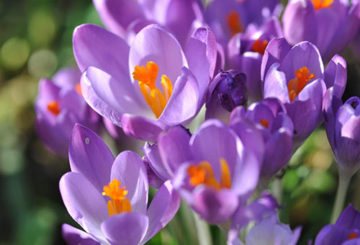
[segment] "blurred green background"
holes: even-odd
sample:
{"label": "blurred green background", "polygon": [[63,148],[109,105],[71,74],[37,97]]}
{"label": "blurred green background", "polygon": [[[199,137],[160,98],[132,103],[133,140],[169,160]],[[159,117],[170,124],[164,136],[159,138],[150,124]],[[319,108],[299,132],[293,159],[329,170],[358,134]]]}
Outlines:
{"label": "blurred green background", "polygon": [[[101,23],[91,1],[52,0],[0,0],[0,211],[0,244],[32,244],[36,245],[63,244],[61,236],[61,223],[74,224],[64,207],[58,189],[58,182],[62,174],[69,170],[67,159],[62,159],[47,151],[36,135],[34,127],[34,116],[33,104],[37,94],[38,82],[41,77],[50,77],[61,67],[75,65],[72,52],[72,31],[78,25],[84,23]],[[315,236],[322,226],[328,223],[334,199],[337,181],[337,172],[324,129],[318,129],[293,158],[289,167],[285,174],[279,177],[282,181],[283,191],[282,202],[284,206],[281,212],[281,220],[290,223],[292,227],[303,226],[303,230],[300,244],[306,244],[309,239]],[[151,244],[197,244],[197,234],[192,216],[187,208],[182,208],[170,225],[152,240]],[[359,95],[359,62],[353,57],[352,51],[348,50],[343,54],[347,57],[349,80],[345,98],[354,95]],[[352,202],[356,208],[360,208],[359,177],[354,176],[346,203]],[[224,242],[224,234],[216,227],[210,227],[213,244],[220,244]]]}

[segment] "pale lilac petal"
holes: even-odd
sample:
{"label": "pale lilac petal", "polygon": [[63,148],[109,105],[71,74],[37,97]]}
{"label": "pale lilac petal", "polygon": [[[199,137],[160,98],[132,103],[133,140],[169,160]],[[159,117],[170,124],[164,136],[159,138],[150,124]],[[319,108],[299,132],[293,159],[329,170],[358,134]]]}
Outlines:
{"label": "pale lilac petal", "polygon": [[334,87],[334,95],[340,98],[341,98],[345,90],[347,79],[347,66],[346,62],[343,57],[339,55],[335,55],[328,64],[325,70],[324,76],[324,80],[327,88]]}
{"label": "pale lilac petal", "polygon": [[274,97],[278,99],[283,103],[290,102],[287,85],[286,76],[284,72],[278,70],[280,64],[276,63],[275,62],[269,69],[266,76],[264,84],[264,98],[269,98]]}
{"label": "pale lilac petal", "polygon": [[99,191],[94,187],[92,183],[87,180],[84,176],[78,173],[70,172],[64,175],[60,180],[60,191],[62,198],[67,210],[71,217],[81,225],[86,231],[94,236],[98,239],[103,240],[103,235],[100,228],[101,223],[108,218],[108,213],[105,199],[104,199]]}
{"label": "pale lilac petal", "polygon": [[109,184],[110,178],[111,169],[114,159],[113,155],[107,146],[100,137],[93,132],[89,129],[80,125],[75,125],[73,131],[69,149],[69,156],[70,166],[72,171],[80,173],[89,180],[100,193],[104,186]]}
{"label": "pale lilac petal", "polygon": [[147,242],[150,239],[163,228],[167,225],[176,213],[180,205],[180,199],[178,195],[173,188],[169,180],[163,184],[154,197],[149,207],[148,211],[149,223],[149,227],[145,238],[143,242]]}
{"label": "pale lilac petal", "polygon": [[116,179],[121,182],[121,186],[125,187],[128,192],[127,197],[131,203],[132,211],[143,213],[145,214],[146,212],[148,197],[148,185],[147,174],[146,169],[143,163],[141,158],[135,153],[130,151],[124,151],[119,154],[115,160],[113,166],[111,170],[111,180]]}
{"label": "pale lilac petal", "polygon": [[140,244],[148,228],[149,220],[147,216],[143,214],[135,212],[126,212],[116,215],[112,216],[102,223],[101,228],[107,240],[110,244],[133,245]]}
{"label": "pale lilac petal", "polygon": [[98,242],[91,236],[85,232],[69,225],[67,224],[63,224],[62,227],[62,235],[64,239],[68,245],[79,245],[77,244],[86,245],[100,245],[100,243]]}

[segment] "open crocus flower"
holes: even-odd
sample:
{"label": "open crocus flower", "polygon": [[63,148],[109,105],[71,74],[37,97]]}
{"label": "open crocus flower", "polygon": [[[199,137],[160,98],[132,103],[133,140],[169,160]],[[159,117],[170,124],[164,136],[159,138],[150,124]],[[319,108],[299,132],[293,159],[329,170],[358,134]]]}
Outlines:
{"label": "open crocus flower", "polygon": [[[284,106],[277,98],[267,98],[259,102],[251,104],[245,112],[243,108],[239,107],[234,110],[231,115],[229,125],[237,132],[244,127],[244,120],[249,122],[255,124],[256,130],[260,131],[264,142],[264,156],[261,171],[261,176],[264,181],[268,180],[288,162],[292,154],[292,146],[293,124],[290,118],[286,113]],[[281,150],[277,149],[281,145]]]}
{"label": "open crocus flower", "polygon": [[85,237],[77,230],[67,228],[64,233],[66,239],[74,238],[73,244],[81,237],[87,239],[91,238],[101,244],[144,244],[167,224],[175,214],[179,206],[180,201],[169,182],[163,183],[148,207],[148,183],[146,171],[141,159],[137,154],[129,151],[120,153],[115,160],[112,154],[103,141],[97,135],[87,128],[78,125],[74,127],[69,154],[71,172],[66,173],[60,180],[60,191],[65,205],[72,218],[90,235]]}
{"label": "open crocus flower", "polygon": [[[312,44],[308,42],[302,42],[292,47],[282,38],[274,39],[269,43],[265,52],[262,64],[262,76],[264,83],[264,98],[274,97],[279,99],[285,106],[287,113],[293,121],[294,128],[294,132],[293,136],[295,149],[305,140],[322,121],[322,102],[326,87],[324,80],[324,69],[321,57],[317,48]],[[336,72],[328,74],[338,74]]]}
{"label": "open crocus flower", "polygon": [[99,117],[86,103],[81,95],[80,80],[81,75],[80,71],[75,68],[64,68],[54,75],[54,79],[41,79],[39,86],[39,94],[35,102],[36,122],[36,127],[39,137],[44,143],[48,149],[57,154],[66,157],[73,127],[77,123],[81,123],[95,130],[97,129],[98,125]]}
{"label": "open crocus flower", "polygon": [[[162,158],[171,161],[172,166],[178,166],[173,182],[174,187],[189,205],[205,220],[211,223],[218,224],[229,220],[237,209],[239,204],[250,196],[257,184],[260,168],[260,163],[252,150],[247,148],[237,135],[227,126],[217,120],[207,120],[192,136],[187,142],[185,140],[178,142],[176,138],[167,140],[180,144],[176,147],[168,147],[166,152],[162,152]],[[248,141],[255,140],[249,135]]]}
{"label": "open crocus flower", "polygon": [[75,57],[80,69],[84,73],[82,79],[82,88],[85,99],[95,111],[112,121],[116,125],[121,126],[126,134],[143,140],[156,141],[157,135],[169,126],[188,122],[195,116],[202,105],[210,78],[215,68],[216,54],[216,42],[208,28],[198,28],[189,40],[185,53],[173,35],[157,25],[150,25],[140,31],[134,39],[130,48],[124,40],[100,27],[92,25],[83,25],[76,28],[73,39]]}
{"label": "open crocus flower", "polygon": [[172,33],[178,39],[181,44],[185,43],[197,21],[201,23],[203,18],[202,13],[202,3],[198,0],[163,0],[159,1],[147,0],[93,0],[95,6],[105,26],[111,31],[125,38],[133,33],[136,33],[149,23],[156,23],[164,27]]}
{"label": "open crocus flower", "polygon": [[242,32],[244,32],[249,24],[254,24],[259,26],[263,24],[265,19],[269,18],[271,16],[278,16],[281,11],[281,5],[278,0],[259,0],[255,1],[249,0],[244,1],[228,0],[212,0],[205,10],[205,20],[213,30],[219,43],[225,47],[230,38],[236,34]]}
{"label": "open crocus flower", "polygon": [[327,61],[335,54],[341,52],[355,36],[360,24],[360,6],[358,1],[353,1],[331,0],[290,0],[285,10],[283,18],[284,34],[286,38],[291,44],[295,44],[301,41],[309,41],[315,44],[318,48],[324,60]]}
{"label": "open crocus flower", "polygon": [[262,58],[268,43],[272,39],[276,37],[283,37],[280,21],[275,17],[267,19],[261,26],[256,26],[252,25],[247,28],[246,32],[237,34],[232,37],[228,44],[228,66],[233,69],[235,69],[246,74],[246,82],[249,100],[252,101],[259,101],[262,97],[262,86],[260,72]]}
{"label": "open crocus flower", "polygon": [[355,245],[359,244],[360,240],[360,213],[350,204],[342,213],[337,220],[335,224],[330,224],[323,227],[317,236],[315,241],[315,245],[326,245],[330,244],[343,245]]}

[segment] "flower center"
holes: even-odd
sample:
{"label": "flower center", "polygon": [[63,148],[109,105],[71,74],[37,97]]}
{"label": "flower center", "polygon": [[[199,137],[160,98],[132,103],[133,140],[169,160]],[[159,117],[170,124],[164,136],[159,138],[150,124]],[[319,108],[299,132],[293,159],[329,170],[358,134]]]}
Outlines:
{"label": "flower center", "polygon": [[260,122],[260,123],[264,128],[268,128],[269,126],[269,121],[265,119],[261,119]]}
{"label": "flower center", "polygon": [[258,39],[253,43],[252,47],[252,51],[256,52],[263,55],[268,44],[268,41],[266,40],[262,41],[259,39]]}
{"label": "flower center", "polygon": [[208,186],[217,190],[219,190],[223,188],[231,188],[231,180],[229,167],[225,159],[221,158],[223,159],[220,159],[221,171],[221,178],[219,183],[217,179],[216,179],[212,168],[209,162],[205,161],[200,162],[198,165],[193,164],[188,167],[187,172],[190,178],[190,182],[189,180],[191,186],[197,186],[201,184]]}
{"label": "flower center", "polygon": [[230,31],[231,35],[232,36],[240,32],[243,32],[244,29],[242,23],[241,23],[239,14],[235,11],[231,11],[227,16],[226,19],[228,27]]}
{"label": "flower center", "polygon": [[316,11],[317,10],[324,8],[327,8],[331,6],[334,0],[312,0],[312,2]]}
{"label": "flower center", "polygon": [[303,89],[309,81],[315,78],[315,76],[312,72],[311,74],[309,70],[307,67],[303,67],[295,71],[295,78],[291,79],[287,85],[289,94],[290,102],[292,102]]}
{"label": "flower center", "polygon": [[47,106],[47,110],[49,111],[56,116],[59,115],[61,111],[59,106],[59,102],[57,101],[52,101],[50,102],[49,102]]}
{"label": "flower center", "polygon": [[353,232],[348,235],[348,240],[350,240],[358,238],[358,236],[356,232]]}
{"label": "flower center", "polygon": [[82,96],[81,84],[79,83],[77,83],[75,87],[75,91],[80,95]]}
{"label": "flower center", "polygon": [[146,102],[152,110],[156,117],[159,118],[165,107],[172,94],[173,87],[171,82],[169,78],[165,75],[161,75],[161,82],[163,90],[162,92],[156,86],[156,81],[159,69],[158,65],[155,62],[151,61],[147,62],[146,66],[136,66],[134,70],[133,75],[134,80],[137,80],[141,91],[144,97]]}
{"label": "flower center", "polygon": [[128,193],[128,192],[125,188],[125,187],[120,188],[121,182],[116,179],[113,179],[108,185],[103,187],[103,191],[102,195],[104,196],[108,196],[110,199],[107,204],[107,205],[109,216],[122,213],[125,212],[129,212],[132,210],[130,201],[125,197]]}

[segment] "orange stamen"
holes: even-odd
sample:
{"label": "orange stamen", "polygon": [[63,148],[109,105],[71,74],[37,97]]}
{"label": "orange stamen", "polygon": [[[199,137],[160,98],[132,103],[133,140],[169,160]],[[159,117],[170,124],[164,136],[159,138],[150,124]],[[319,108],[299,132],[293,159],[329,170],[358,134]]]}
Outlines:
{"label": "orange stamen", "polygon": [[327,8],[331,6],[334,0],[312,0],[312,2],[316,11],[317,10],[324,8]]}
{"label": "orange stamen", "polygon": [[116,179],[113,179],[108,185],[103,187],[104,192],[101,194],[110,198],[110,199],[107,204],[107,205],[109,216],[122,213],[125,212],[130,212],[132,209],[130,201],[125,197],[128,193],[128,192],[125,188],[125,187],[120,188],[121,182]]}
{"label": "orange stamen", "polygon": [[230,31],[231,35],[232,36],[240,32],[243,32],[244,29],[242,23],[241,23],[239,14],[235,11],[231,11],[227,16],[226,19],[228,27]]}
{"label": "orange stamen", "polygon": [[348,240],[350,240],[358,238],[358,236],[356,232],[353,232],[348,235]]}
{"label": "orange stamen", "polygon": [[136,66],[133,73],[133,78],[138,81],[141,92],[143,95],[147,104],[148,104],[157,118],[159,118],[172,94],[173,89],[172,84],[170,80],[166,75],[162,75],[161,80],[162,87],[163,91],[156,87],[156,81],[158,74],[159,68],[155,62],[149,61],[151,62],[147,62],[146,66]]}
{"label": "orange stamen", "polygon": [[311,74],[309,70],[307,67],[303,67],[295,71],[295,78],[291,79],[287,85],[290,101],[291,102],[294,100],[306,85],[309,81],[315,78],[315,76],[312,72]]}
{"label": "orange stamen", "polygon": [[258,39],[253,43],[252,47],[252,51],[256,52],[263,55],[268,44],[268,41],[266,40],[262,41],[259,39]]}
{"label": "orange stamen", "polygon": [[261,118],[260,123],[263,127],[268,128],[269,126],[269,121],[265,119],[262,119]]}
{"label": "orange stamen", "polygon": [[220,159],[221,171],[221,175],[220,184],[218,181],[215,177],[214,173],[211,166],[209,162],[205,161],[200,162],[198,165],[190,165],[187,170],[187,174],[189,175],[190,179],[190,185],[195,186],[199,186],[197,185],[203,184],[214,189],[219,190],[223,188],[231,188],[231,179],[229,167],[225,159]]}
{"label": "orange stamen", "polygon": [[77,83],[77,85],[75,87],[76,92],[80,95],[82,96],[81,84],[79,83]]}
{"label": "orange stamen", "polygon": [[59,115],[61,110],[60,111],[59,102],[57,101],[52,101],[48,103],[47,107],[48,111],[49,111],[56,116]]}

